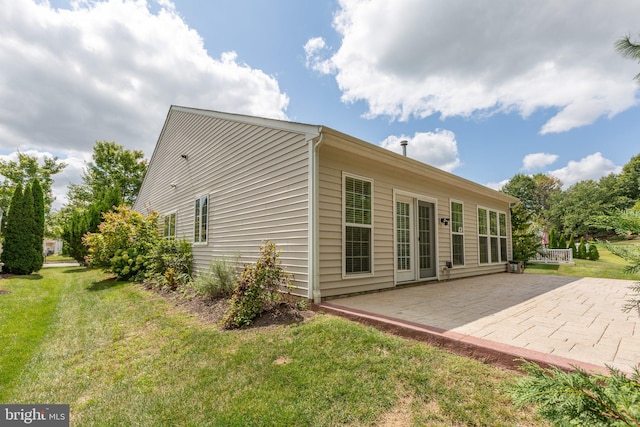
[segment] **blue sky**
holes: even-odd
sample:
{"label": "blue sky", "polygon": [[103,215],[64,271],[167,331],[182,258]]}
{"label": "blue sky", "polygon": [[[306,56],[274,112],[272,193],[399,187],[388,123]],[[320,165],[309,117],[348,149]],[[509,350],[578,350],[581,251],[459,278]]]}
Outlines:
{"label": "blue sky", "polygon": [[113,140],[150,157],[170,104],[257,115],[327,126],[399,152],[399,140],[409,139],[408,155],[495,189],[517,173],[550,173],[570,185],[582,179],[595,179],[617,171],[640,150],[640,124],[639,89],[633,80],[640,65],[617,54],[612,44],[621,36],[640,34],[640,2],[618,1],[585,3],[578,0],[454,2],[423,0],[344,0],[340,1],[240,0],[229,2],[186,0],[152,0],[56,1],[11,0],[0,11],[0,156],[11,159],[17,150],[39,156],[56,155],[69,165],[56,180],[57,207],[63,203],[68,182],[78,182],[96,140]]}

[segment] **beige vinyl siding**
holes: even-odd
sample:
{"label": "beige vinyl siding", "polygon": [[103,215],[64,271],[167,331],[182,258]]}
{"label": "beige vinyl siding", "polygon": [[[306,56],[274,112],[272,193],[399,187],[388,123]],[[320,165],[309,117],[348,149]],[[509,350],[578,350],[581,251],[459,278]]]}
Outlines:
{"label": "beige vinyl siding", "polygon": [[203,271],[216,258],[237,259],[242,264],[255,261],[261,244],[268,240],[274,241],[280,247],[283,266],[294,278],[294,293],[307,296],[308,278],[308,144],[304,133],[233,120],[208,114],[172,109],[160,137],[135,208],[144,212],[145,203],[150,203],[150,209],[160,213],[177,212],[177,237],[193,242],[195,198],[204,195],[209,195],[207,244],[193,244],[194,264],[196,271]]}
{"label": "beige vinyl siding", "polygon": [[[319,190],[320,286],[323,297],[375,290],[394,287],[394,222],[393,217],[394,191],[416,194],[436,201],[436,217],[435,221],[438,273],[438,279],[443,280],[502,271],[506,270],[505,264],[480,265],[478,257],[477,206],[481,205],[495,210],[508,212],[509,205],[506,201],[479,194],[472,188],[467,188],[432,179],[423,173],[414,173],[408,170],[398,170],[398,165],[381,158],[376,159],[359,155],[356,150],[346,150],[344,141],[325,136],[325,140],[320,147]],[[374,272],[373,276],[343,278],[342,273],[343,254],[342,241],[343,226],[342,219],[342,173],[363,177],[373,181],[374,220],[373,229],[373,254]],[[439,218],[450,218],[450,200],[463,203],[464,223],[464,247],[465,265],[445,270],[446,261],[451,261],[450,226],[444,226]],[[506,222],[510,230],[509,217]]]}

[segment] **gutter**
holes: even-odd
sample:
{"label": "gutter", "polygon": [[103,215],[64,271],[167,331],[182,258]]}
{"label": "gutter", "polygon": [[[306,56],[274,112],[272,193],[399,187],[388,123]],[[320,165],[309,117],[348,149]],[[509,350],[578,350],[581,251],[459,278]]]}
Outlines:
{"label": "gutter", "polygon": [[318,133],[319,137],[309,139],[309,170],[308,174],[309,186],[309,191],[308,222],[309,226],[308,237],[309,258],[308,262],[309,268],[309,275],[308,298],[316,304],[321,303],[321,294],[319,280],[319,256],[320,252],[319,237],[319,170],[318,149],[322,142],[324,136],[322,127],[318,127]]}

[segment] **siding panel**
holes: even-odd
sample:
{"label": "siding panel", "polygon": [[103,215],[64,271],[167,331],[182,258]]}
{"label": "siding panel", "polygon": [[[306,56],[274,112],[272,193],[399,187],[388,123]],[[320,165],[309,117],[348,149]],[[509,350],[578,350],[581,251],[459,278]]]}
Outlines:
{"label": "siding panel", "polygon": [[280,248],[283,267],[294,276],[294,293],[306,296],[308,283],[308,148],[304,133],[273,128],[192,112],[171,110],[160,137],[136,205],[139,211],[155,210],[161,215],[173,211],[177,213],[177,236],[192,243],[195,212],[194,199],[201,195],[209,194],[208,229],[208,243],[193,245],[195,271],[204,271],[216,257],[236,260],[241,264],[256,261],[261,243],[267,240],[275,241]]}

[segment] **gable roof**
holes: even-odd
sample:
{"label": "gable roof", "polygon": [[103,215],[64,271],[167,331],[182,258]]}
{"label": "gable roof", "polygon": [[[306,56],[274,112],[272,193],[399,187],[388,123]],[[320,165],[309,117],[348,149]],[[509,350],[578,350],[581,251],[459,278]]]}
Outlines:
{"label": "gable roof", "polygon": [[341,149],[372,159],[385,161],[392,164],[399,169],[421,174],[429,178],[460,188],[473,191],[480,194],[512,204],[517,203],[519,199],[443,170],[411,158],[396,153],[381,147],[325,126],[308,124],[254,116],[172,105],[169,110],[149,163],[149,168],[151,166],[168,123],[173,112],[180,112],[193,114],[277,129],[303,134],[309,140],[318,138],[324,134],[332,136],[334,140],[338,142]]}

